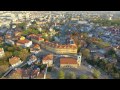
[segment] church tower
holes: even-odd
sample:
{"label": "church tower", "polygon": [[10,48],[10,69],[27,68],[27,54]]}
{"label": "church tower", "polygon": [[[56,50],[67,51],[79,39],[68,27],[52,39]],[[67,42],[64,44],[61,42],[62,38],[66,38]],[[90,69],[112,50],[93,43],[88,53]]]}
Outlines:
{"label": "church tower", "polygon": [[77,56],[77,60],[79,67],[81,65],[81,61],[82,55],[80,54],[78,55]]}

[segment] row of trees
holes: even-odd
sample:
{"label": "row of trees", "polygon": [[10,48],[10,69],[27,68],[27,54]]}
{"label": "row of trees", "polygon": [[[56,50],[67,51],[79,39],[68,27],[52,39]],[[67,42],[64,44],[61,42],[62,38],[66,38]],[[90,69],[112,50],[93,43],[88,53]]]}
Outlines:
{"label": "row of trees", "polygon": [[[78,78],[74,72],[70,72],[64,73],[64,71],[60,70],[58,73],[58,78],[61,79],[88,79],[91,78],[87,75],[85,74],[81,74]],[[97,79],[100,78],[101,74],[102,73],[98,70],[94,69],[93,71],[93,75],[92,73],[93,78]]]}
{"label": "row of trees", "polygon": [[[109,74],[111,74],[114,78],[120,78],[120,73],[119,68],[118,70],[114,63],[111,63],[105,60],[102,60],[98,59],[96,60],[87,60],[88,63],[94,66],[97,66],[98,67]],[[119,74],[119,76],[117,75],[115,74]],[[117,76],[118,76],[119,77],[117,77]]]}
{"label": "row of trees", "polygon": [[35,29],[28,29],[23,31],[23,35],[26,35],[24,36],[31,34],[39,34],[39,31]]}
{"label": "row of trees", "polygon": [[58,78],[61,79],[76,79],[76,74],[74,72],[70,72],[65,74],[64,71],[60,70],[58,73]]}

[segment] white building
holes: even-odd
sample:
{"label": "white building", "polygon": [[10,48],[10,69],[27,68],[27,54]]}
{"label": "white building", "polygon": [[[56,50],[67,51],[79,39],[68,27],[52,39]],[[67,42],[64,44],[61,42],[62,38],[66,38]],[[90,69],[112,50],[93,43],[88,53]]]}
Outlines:
{"label": "white building", "polygon": [[42,64],[47,64],[48,66],[48,67],[53,65],[53,55],[51,54],[47,55],[42,59]]}
{"label": "white building", "polygon": [[11,67],[15,67],[20,65],[21,63],[22,65],[22,62],[19,57],[11,57],[9,60],[9,62],[11,66]]}
{"label": "white building", "polygon": [[27,65],[31,65],[33,62],[37,61],[37,57],[34,55],[32,55],[27,63],[29,64]]}
{"label": "white building", "polygon": [[21,46],[26,48],[27,47],[31,47],[32,45],[32,41],[25,39],[25,37],[21,37],[20,40],[19,39],[16,43],[17,46]]}
{"label": "white building", "polygon": [[10,45],[14,45],[15,44],[14,41],[10,40],[11,39],[6,39],[5,42],[6,43]]}
{"label": "white building", "polygon": [[5,55],[4,50],[3,48],[0,48],[0,58],[4,56]]}

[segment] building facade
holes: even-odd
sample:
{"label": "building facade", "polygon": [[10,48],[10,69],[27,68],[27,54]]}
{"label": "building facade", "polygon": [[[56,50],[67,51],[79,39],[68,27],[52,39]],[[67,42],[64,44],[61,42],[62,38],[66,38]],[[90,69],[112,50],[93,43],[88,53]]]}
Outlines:
{"label": "building facade", "polygon": [[60,45],[55,43],[49,42],[43,42],[42,44],[41,42],[41,47],[46,49],[52,52],[60,54],[77,54],[77,46],[75,45]]}
{"label": "building facade", "polygon": [[4,50],[3,48],[0,48],[0,58],[4,56],[5,55]]}

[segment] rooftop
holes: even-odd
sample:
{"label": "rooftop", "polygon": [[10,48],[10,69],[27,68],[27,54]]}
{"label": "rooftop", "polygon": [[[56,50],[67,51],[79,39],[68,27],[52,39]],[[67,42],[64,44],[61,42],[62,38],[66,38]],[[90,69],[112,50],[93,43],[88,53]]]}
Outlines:
{"label": "rooftop", "polygon": [[63,57],[65,58],[60,58],[60,64],[77,64],[77,60],[75,58],[67,57]]}
{"label": "rooftop", "polygon": [[26,43],[30,42],[30,41],[26,39],[24,40],[18,40],[17,43],[25,44]]}
{"label": "rooftop", "polygon": [[53,60],[53,55],[51,54],[46,55],[44,58],[43,56],[43,61],[49,60]]}
{"label": "rooftop", "polygon": [[19,57],[12,57],[9,59],[9,63],[12,65],[17,63],[21,60],[20,59]]}

